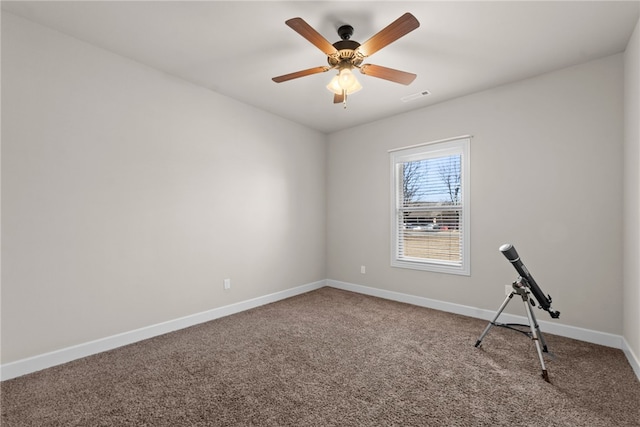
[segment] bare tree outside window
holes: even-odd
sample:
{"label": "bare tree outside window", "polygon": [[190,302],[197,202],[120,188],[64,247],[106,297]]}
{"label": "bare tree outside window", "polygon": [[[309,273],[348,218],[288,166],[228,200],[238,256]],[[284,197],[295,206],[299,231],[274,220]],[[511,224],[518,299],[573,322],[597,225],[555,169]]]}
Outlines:
{"label": "bare tree outside window", "polygon": [[452,205],[458,205],[460,202],[460,160],[458,156],[452,156],[447,158],[447,162],[439,165],[438,172],[442,181],[446,187]]}
{"label": "bare tree outside window", "polygon": [[420,166],[420,162],[408,162],[402,164],[403,171],[403,203],[405,206],[412,202],[418,191],[420,187],[419,182],[421,178]]}

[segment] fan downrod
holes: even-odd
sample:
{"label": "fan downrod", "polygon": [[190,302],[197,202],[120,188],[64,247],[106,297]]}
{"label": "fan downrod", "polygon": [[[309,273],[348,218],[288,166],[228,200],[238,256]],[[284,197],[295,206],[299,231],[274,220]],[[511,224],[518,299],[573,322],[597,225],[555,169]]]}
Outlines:
{"label": "fan downrod", "polygon": [[338,34],[342,40],[349,40],[353,34],[354,30],[352,26],[348,25],[342,25],[337,29]]}

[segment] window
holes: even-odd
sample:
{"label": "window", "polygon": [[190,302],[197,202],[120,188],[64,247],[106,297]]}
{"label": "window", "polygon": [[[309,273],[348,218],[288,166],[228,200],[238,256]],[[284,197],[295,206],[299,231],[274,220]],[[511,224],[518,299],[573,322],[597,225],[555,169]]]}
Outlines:
{"label": "window", "polygon": [[430,143],[391,151],[392,215],[392,266],[457,274],[470,275],[469,244],[469,137],[458,138]]}

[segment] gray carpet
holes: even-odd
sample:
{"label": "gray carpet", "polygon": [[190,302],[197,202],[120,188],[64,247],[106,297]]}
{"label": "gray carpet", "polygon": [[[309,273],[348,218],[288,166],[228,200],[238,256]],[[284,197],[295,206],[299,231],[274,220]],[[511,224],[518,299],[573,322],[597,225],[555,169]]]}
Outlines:
{"label": "gray carpet", "polygon": [[488,322],[329,288],[323,289],[1,383],[2,426],[467,426],[640,426],[640,385],[622,351],[552,335],[544,334],[552,356],[545,358],[551,383],[543,381],[533,342],[524,335],[502,328],[492,328],[479,349],[473,345]]}

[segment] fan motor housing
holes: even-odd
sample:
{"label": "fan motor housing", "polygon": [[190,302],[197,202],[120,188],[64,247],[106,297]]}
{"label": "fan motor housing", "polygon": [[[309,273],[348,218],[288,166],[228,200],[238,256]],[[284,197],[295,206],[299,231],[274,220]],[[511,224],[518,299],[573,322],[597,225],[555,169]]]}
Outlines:
{"label": "fan motor housing", "polygon": [[356,50],[360,45],[360,43],[350,40],[344,39],[333,44],[337,51],[337,53],[328,56],[328,63],[333,67],[335,67],[342,63],[346,62],[356,67],[360,65],[364,58],[361,54],[357,53]]}

